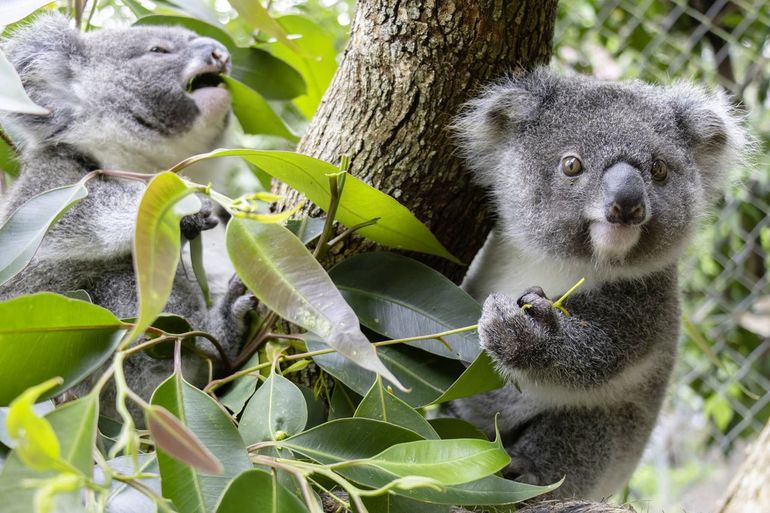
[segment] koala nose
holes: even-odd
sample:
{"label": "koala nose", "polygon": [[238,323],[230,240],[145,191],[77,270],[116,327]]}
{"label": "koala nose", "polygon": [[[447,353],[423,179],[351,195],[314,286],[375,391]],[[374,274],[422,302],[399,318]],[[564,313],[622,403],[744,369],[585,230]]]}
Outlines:
{"label": "koala nose", "polygon": [[646,221],[647,211],[647,196],[644,182],[636,168],[624,162],[620,162],[607,169],[602,178],[602,188],[606,218],[608,222],[616,224],[637,225]]}
{"label": "koala nose", "polygon": [[228,72],[230,65],[230,55],[226,48],[220,43],[213,39],[205,37],[199,37],[194,40],[193,45],[195,52],[202,59],[205,64],[216,66],[220,72]]}

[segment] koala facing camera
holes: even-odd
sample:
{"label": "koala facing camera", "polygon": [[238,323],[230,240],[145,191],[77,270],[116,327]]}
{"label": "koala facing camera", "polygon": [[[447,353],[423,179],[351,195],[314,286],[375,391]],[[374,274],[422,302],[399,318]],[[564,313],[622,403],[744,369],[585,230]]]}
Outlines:
{"label": "koala facing camera", "polygon": [[[725,96],[682,82],[666,88],[635,82],[612,83],[581,76],[559,76],[545,68],[497,84],[468,105],[456,124],[461,146],[478,182],[488,189],[497,223],[464,280],[464,288],[485,304],[479,326],[481,344],[512,384],[483,396],[454,402],[449,409],[493,434],[494,413],[500,411],[499,425],[512,460],[504,475],[531,484],[550,484],[566,478],[554,497],[602,498],[623,487],[638,462],[661,409],[676,356],[680,317],[677,262],[703,214],[718,196],[728,171],[736,165],[747,145],[747,135]],[[563,304],[568,315],[551,304],[583,277],[587,280]]]}

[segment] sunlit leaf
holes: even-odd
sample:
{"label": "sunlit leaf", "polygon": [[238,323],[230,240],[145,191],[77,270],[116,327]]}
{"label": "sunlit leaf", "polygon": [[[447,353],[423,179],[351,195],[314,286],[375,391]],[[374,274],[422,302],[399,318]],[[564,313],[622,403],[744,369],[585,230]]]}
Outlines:
{"label": "sunlit leaf", "polygon": [[52,0],[4,0],[0,6],[0,26],[9,25],[22,19],[41,7],[46,5],[52,3]]}
{"label": "sunlit leaf", "polygon": [[33,197],[16,209],[13,213],[0,228],[0,246],[3,250],[0,254],[0,285],[6,282],[21,271],[32,259],[46,233],[55,222],[73,205],[88,195],[88,191],[82,181],[76,184],[47,191]]}
{"label": "sunlit leaf", "polygon": [[306,90],[306,86],[301,74],[290,65],[266,51],[258,48],[238,48],[232,51],[233,66],[232,71],[232,76],[247,86],[253,89],[269,100],[289,100],[304,94]]}
{"label": "sunlit leaf", "polygon": [[[85,475],[89,475],[93,466],[92,453],[96,435],[96,420],[98,416],[98,398],[93,394],[77,400],[67,403],[48,413],[45,417],[59,438],[61,458]],[[34,499],[38,489],[28,487],[21,484],[33,480],[39,480],[60,475],[57,471],[38,472],[24,465],[18,455],[12,451],[0,472],[0,492],[3,513],[29,513],[34,511]],[[83,511],[80,490],[73,492],[55,495],[54,501],[57,511]]]}
{"label": "sunlit leaf", "polygon": [[156,0],[156,3],[168,5],[172,7],[177,8],[184,12],[215,26],[219,25],[216,12],[205,0]]}
{"label": "sunlit leaf", "polygon": [[262,6],[259,0],[230,0],[230,3],[247,22],[255,28],[275,38],[297,53],[302,53],[293,41],[291,41],[281,25],[270,15],[266,8]]}
{"label": "sunlit leaf", "polygon": [[208,23],[198,18],[186,16],[164,15],[152,14],[150,15],[141,17],[133,24],[141,26],[179,26],[192,31],[201,36],[208,37],[216,40],[223,44],[231,52],[237,48],[236,44],[228,33],[219,26]]}
{"label": "sunlit leaf", "polygon": [[[375,224],[361,228],[357,233],[383,245],[441,256],[454,262],[459,262],[440,243],[424,224],[417,220],[409,210],[394,199],[348,174],[336,218],[339,222],[349,227],[378,218]],[[218,150],[197,156],[189,162],[228,156],[240,156],[286,184],[304,194],[314,203],[324,210],[328,209],[330,201],[329,174],[339,173],[338,168],[326,162],[305,155],[289,152],[235,149],[231,150]]]}
{"label": "sunlit leaf", "polygon": [[358,406],[355,412],[355,417],[369,418],[388,422],[412,430],[424,438],[429,439],[439,439],[438,435],[424,417],[406,403],[396,397],[383,386],[382,381],[378,376],[371,388]]}
{"label": "sunlit leaf", "polygon": [[300,36],[292,41],[303,51],[302,55],[298,54],[280,43],[273,44],[271,49],[275,55],[288,63],[300,73],[306,85],[306,93],[292,101],[308,119],[312,117],[337,69],[336,50],[334,46],[334,38],[311,20],[306,17],[297,15],[280,16],[277,21],[283,26],[286,32],[294,36]]}
{"label": "sunlit leaf", "polygon": [[456,380],[452,385],[443,392],[441,396],[433,400],[433,404],[438,404],[461,398],[468,397],[498,389],[505,385],[506,381],[497,371],[489,355],[485,352],[481,352],[471,364]]}
{"label": "sunlit leaf", "polygon": [[49,391],[61,383],[61,378],[52,378],[40,384],[30,387],[11,403],[6,420],[7,432],[13,443],[15,451],[24,464],[33,469],[39,471],[56,469],[61,467],[59,462],[61,455],[59,442],[55,432],[47,420],[37,415],[33,407],[40,396]]}
{"label": "sunlit leaf", "polygon": [[282,439],[300,432],[305,428],[308,414],[304,396],[294,383],[275,373],[271,373],[267,380],[259,387],[244,409],[238,429],[247,445],[261,441]]}
{"label": "sunlit leaf", "polygon": [[177,375],[173,375],[159,386],[154,393],[151,401],[153,405],[163,406],[186,426],[224,467],[222,474],[214,476],[200,472],[168,455],[162,448],[157,452],[161,478],[163,496],[171,499],[180,513],[213,511],[218,499],[230,480],[243,471],[251,468],[245,446],[231,418],[206,394],[182,380]]}
{"label": "sunlit leaf", "polygon": [[341,354],[362,367],[381,374],[394,383],[399,383],[389,370],[382,365],[373,347],[360,330],[357,318],[333,284],[326,273],[301,242],[283,226],[233,218],[228,224],[226,235],[228,253],[238,275],[249,289],[263,303],[282,317],[318,335],[321,340],[334,348]]}
{"label": "sunlit leaf", "polygon": [[201,204],[197,197],[192,195],[193,189],[183,180],[173,173],[166,172],[156,175],[149,184],[142,198],[138,209],[133,247],[133,256],[139,300],[139,312],[135,327],[130,338],[134,338],[148,327],[163,310],[171,292],[179,259],[181,246],[180,223],[182,217],[196,213],[200,210]]}
{"label": "sunlit leaf", "polygon": [[[438,272],[415,260],[398,254],[385,252],[375,252],[356,255],[343,261],[330,270],[329,274],[364,326],[389,338],[403,338],[447,331],[476,324],[481,316],[481,306],[463,290]],[[468,362],[473,362],[481,350],[476,330],[443,338],[448,346],[436,340],[423,340],[409,343],[415,347],[449,358],[459,359]]]}
{"label": "sunlit leaf", "polygon": [[125,331],[125,326],[109,311],[99,306],[50,293],[40,293],[29,296],[22,296],[0,303],[0,319],[4,320],[0,326],[0,405],[6,405],[28,387],[59,375],[64,379],[62,385],[43,396],[50,397],[76,384],[102,365],[112,354]]}
{"label": "sunlit leaf", "polygon": [[0,50],[0,110],[37,115],[48,115],[49,111],[33,102],[26,93],[23,87],[20,79],[13,66],[7,59],[5,55]]}
{"label": "sunlit leaf", "polygon": [[17,176],[19,171],[19,162],[16,154],[6,141],[0,138],[0,172],[4,172],[12,176]]}
{"label": "sunlit leaf", "polygon": [[305,505],[294,495],[277,481],[275,474],[270,473],[257,469],[252,469],[241,474],[232,481],[225,490],[221,499],[216,509],[216,513],[303,513],[308,511]]}
{"label": "sunlit leaf", "polygon": [[222,76],[231,94],[233,111],[237,117],[245,133],[249,134],[270,135],[281,137],[296,143],[299,139],[286,125],[260,94],[231,77]]}

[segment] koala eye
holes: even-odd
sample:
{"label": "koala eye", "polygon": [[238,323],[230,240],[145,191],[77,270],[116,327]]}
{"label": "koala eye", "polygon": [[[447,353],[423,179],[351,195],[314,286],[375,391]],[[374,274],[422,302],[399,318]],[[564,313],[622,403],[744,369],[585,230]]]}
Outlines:
{"label": "koala eye", "polygon": [[560,166],[562,171],[566,176],[573,177],[579,175],[583,170],[583,165],[581,161],[577,156],[573,155],[568,155],[562,158]]}
{"label": "koala eye", "polygon": [[166,54],[170,53],[170,50],[161,46],[154,46],[149,49],[150,54],[151,53],[155,53]]}
{"label": "koala eye", "polygon": [[651,174],[652,178],[656,181],[660,182],[665,180],[667,176],[668,172],[668,166],[663,160],[657,159],[652,163]]}

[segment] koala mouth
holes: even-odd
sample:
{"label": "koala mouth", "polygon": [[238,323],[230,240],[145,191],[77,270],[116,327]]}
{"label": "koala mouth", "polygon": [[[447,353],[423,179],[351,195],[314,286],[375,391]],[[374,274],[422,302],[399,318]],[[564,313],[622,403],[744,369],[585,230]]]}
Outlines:
{"label": "koala mouth", "polygon": [[224,87],[224,82],[221,75],[219,73],[211,72],[203,72],[192,77],[189,81],[187,87],[187,91],[190,92],[209,87],[217,87],[221,86]]}

